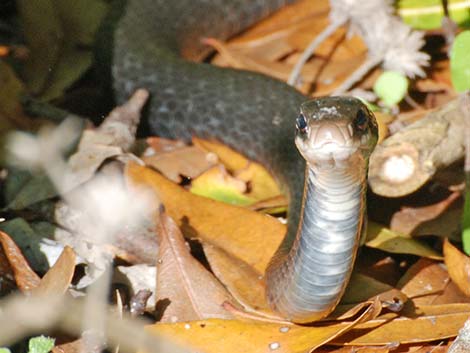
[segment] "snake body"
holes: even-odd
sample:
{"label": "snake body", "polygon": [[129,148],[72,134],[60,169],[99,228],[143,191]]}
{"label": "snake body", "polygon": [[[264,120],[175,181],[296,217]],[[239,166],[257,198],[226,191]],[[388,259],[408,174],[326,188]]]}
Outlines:
{"label": "snake body", "polygon": [[[303,106],[303,116],[310,126],[296,137],[297,145],[304,156],[309,153],[299,147],[309,145],[304,133],[314,131],[316,122],[332,119],[350,126],[359,111],[366,112],[367,122],[372,128],[367,134],[367,141],[353,144],[358,152],[328,171],[328,162],[321,167],[309,158],[301,158],[294,144],[294,123],[300,106],[307,98],[292,88],[276,80],[259,74],[191,62],[207,54],[209,50],[200,43],[203,36],[225,39],[256,22],[291,0],[128,0],[113,36],[112,72],[113,86],[118,102],[123,102],[136,88],[145,87],[152,93],[145,129],[148,134],[188,139],[193,135],[218,139],[265,165],[282,186],[289,199],[289,225],[286,237],[267,269],[266,278],[268,299],[274,309],[288,319],[298,322],[313,321],[326,315],[335,307],[343,292],[351,272],[355,256],[364,213],[364,195],[368,155],[374,144],[374,120],[362,103],[353,99],[324,98]],[[347,138],[357,139],[356,135]]]}

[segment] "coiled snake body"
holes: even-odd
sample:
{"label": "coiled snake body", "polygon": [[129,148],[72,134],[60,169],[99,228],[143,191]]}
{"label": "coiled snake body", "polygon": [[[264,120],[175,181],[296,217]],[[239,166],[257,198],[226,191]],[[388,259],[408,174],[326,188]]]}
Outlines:
{"label": "coiled snake body", "polygon": [[296,144],[304,159],[299,155],[294,143],[294,128],[299,106],[307,98],[283,83],[259,74],[193,63],[186,59],[199,59],[208,53],[200,41],[203,36],[224,39],[252,24],[290,1],[286,0],[129,0],[118,23],[114,36],[112,75],[114,88],[118,101],[124,101],[136,88],[145,87],[152,93],[146,129],[148,133],[188,139],[193,135],[216,138],[243,152],[249,157],[262,163],[276,176],[289,198],[289,224],[286,238],[267,269],[266,276],[268,299],[274,309],[286,318],[296,322],[309,322],[323,317],[333,310],[343,293],[352,269],[363,222],[368,157],[376,142],[377,132],[374,118],[363,104],[352,98],[324,98],[303,104],[297,122]]}

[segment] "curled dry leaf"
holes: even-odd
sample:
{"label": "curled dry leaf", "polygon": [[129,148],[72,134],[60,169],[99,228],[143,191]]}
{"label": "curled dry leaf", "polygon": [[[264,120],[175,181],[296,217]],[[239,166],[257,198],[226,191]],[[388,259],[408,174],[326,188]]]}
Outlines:
{"label": "curled dry leaf", "polygon": [[447,267],[448,272],[452,280],[460,289],[466,296],[470,297],[470,258],[460,251],[454,246],[446,239],[444,242],[443,253],[444,251],[444,260]]}
{"label": "curled dry leaf", "polygon": [[135,135],[140,118],[140,112],[147,100],[149,95],[148,90],[140,89],[133,94],[129,100],[122,105],[114,108],[108,115],[103,122],[98,128],[85,130],[82,135],[77,150],[69,159],[68,164],[72,173],[66,175],[68,179],[68,187],[71,189],[83,183],[92,178],[97,170],[107,158],[120,156],[121,158],[137,159],[132,155],[125,155],[124,152],[128,151],[135,140]]}
{"label": "curled dry leaf", "polygon": [[330,325],[316,326],[304,326],[269,323],[262,323],[250,321],[226,320],[216,319],[192,322],[172,324],[157,324],[146,327],[150,333],[161,335],[173,339],[178,343],[197,351],[202,351],[206,353],[213,353],[236,352],[242,353],[277,352],[301,353],[312,351],[337,337],[360,323],[375,317],[380,310],[380,303],[375,301],[355,320],[351,322],[334,323]]}
{"label": "curled dry leaf", "polygon": [[24,256],[19,248],[11,238],[4,232],[0,231],[0,243],[6,256],[13,271],[16,283],[19,289],[23,292],[28,292],[39,285],[40,281],[40,277],[32,270]]}
{"label": "curled dry leaf", "polygon": [[162,311],[161,322],[168,322],[191,321],[212,318],[220,318],[229,319],[233,316],[223,308],[223,302],[232,301],[231,296],[215,277],[196,260],[192,257],[183,237],[175,222],[166,214],[162,212],[157,230],[159,241],[159,253],[157,263],[157,287],[156,292],[157,308]]}

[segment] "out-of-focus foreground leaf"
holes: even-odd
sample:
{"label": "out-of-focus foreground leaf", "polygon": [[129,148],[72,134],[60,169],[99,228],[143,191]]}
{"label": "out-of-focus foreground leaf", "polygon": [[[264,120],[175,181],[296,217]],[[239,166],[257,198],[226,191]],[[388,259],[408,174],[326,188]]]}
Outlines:
{"label": "out-of-focus foreground leaf", "polygon": [[107,8],[107,4],[101,0],[80,0],[71,2],[60,0],[40,0],[32,2],[27,0],[21,0],[17,3],[23,25],[25,39],[30,50],[30,54],[24,68],[23,73],[28,87],[31,93],[38,95],[43,99],[49,100],[58,97],[90,67],[93,57],[91,49],[94,35]]}

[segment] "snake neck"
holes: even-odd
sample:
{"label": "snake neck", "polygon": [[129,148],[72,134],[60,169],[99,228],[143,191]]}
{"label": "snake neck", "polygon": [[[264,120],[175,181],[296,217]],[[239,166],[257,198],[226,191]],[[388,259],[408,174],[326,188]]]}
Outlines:
{"label": "snake neck", "polygon": [[360,239],[365,211],[366,175],[367,161],[361,158],[352,158],[347,165],[335,170],[321,171],[307,167],[304,190],[303,207],[295,238],[289,250],[281,247],[268,268],[266,276],[268,299],[273,307],[283,316],[295,322],[311,322],[324,317],[332,311],[343,294],[351,273]]}

